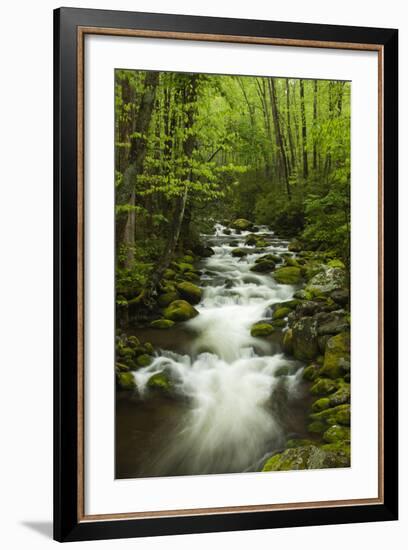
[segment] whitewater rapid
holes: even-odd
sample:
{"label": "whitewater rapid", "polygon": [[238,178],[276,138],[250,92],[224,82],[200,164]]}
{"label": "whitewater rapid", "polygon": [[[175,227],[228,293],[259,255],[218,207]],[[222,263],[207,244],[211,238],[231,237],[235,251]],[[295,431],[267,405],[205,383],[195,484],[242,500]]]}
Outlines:
{"label": "whitewater rapid", "polygon": [[[301,364],[288,358],[281,352],[279,343],[251,336],[250,331],[252,324],[262,319],[271,319],[273,304],[290,299],[295,289],[291,285],[278,285],[271,276],[249,271],[260,254],[244,243],[249,232],[224,234],[225,227],[218,223],[213,234],[203,237],[216,253],[203,261],[201,282],[203,297],[198,307],[199,315],[184,325],[193,335],[188,354],[183,355],[162,349],[149,366],[133,372],[141,398],[149,399],[148,380],[153,374],[165,371],[172,381],[175,394],[186,400],[188,408],[181,421],[166,443],[162,456],[157,458],[157,472],[165,472],[180,469],[187,474],[256,471],[264,456],[283,445],[286,436],[276,404],[276,396],[284,393],[286,402],[298,398],[301,391]],[[260,227],[258,232],[268,243],[262,254],[272,253],[278,255],[288,253],[287,242],[278,239],[265,227]],[[241,259],[231,255],[232,250],[238,247],[251,248],[249,254]],[[286,367],[287,371],[282,377],[282,367]]]}

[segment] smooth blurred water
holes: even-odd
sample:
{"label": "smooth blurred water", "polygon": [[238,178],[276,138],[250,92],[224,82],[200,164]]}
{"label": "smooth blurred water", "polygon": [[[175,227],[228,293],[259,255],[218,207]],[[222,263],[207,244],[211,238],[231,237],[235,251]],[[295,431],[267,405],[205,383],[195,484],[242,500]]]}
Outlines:
{"label": "smooth blurred water", "polygon": [[[203,236],[216,253],[202,262],[203,299],[197,307],[199,315],[184,325],[191,334],[185,355],[163,349],[150,365],[133,373],[141,398],[147,401],[151,398],[146,384],[152,374],[165,371],[172,378],[175,395],[180,397],[183,411],[166,435],[162,431],[154,456],[148,453],[150,466],[148,475],[164,475],[254,471],[264,455],[283,444],[285,436],[285,417],[291,402],[301,398],[301,377],[302,365],[285,357],[277,341],[255,338],[250,335],[250,326],[258,320],[271,318],[271,305],[292,298],[294,290],[293,286],[277,284],[271,276],[254,273],[249,270],[259,255],[252,246],[249,255],[242,258],[232,257],[231,250],[243,246],[248,232],[226,236],[222,225],[217,224],[213,235]],[[277,255],[287,252],[287,242],[275,238],[273,233],[262,227],[257,234],[268,240],[268,246],[261,254],[272,253]],[[289,367],[289,374],[281,376],[283,366]]]}

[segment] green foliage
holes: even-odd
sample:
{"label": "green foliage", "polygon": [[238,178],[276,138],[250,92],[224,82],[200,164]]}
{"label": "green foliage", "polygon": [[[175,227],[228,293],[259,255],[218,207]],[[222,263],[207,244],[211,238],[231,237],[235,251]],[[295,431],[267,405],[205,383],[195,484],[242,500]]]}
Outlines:
{"label": "green foliage", "polygon": [[349,265],[350,249],[350,212],[349,183],[343,181],[332,187],[325,196],[311,195],[305,199],[305,208],[306,226],[302,234],[302,238],[306,244],[311,249],[329,250],[341,257]]}
{"label": "green foliage", "polygon": [[[289,238],[299,237],[306,248],[325,251],[349,265],[350,199],[350,84],[346,82],[324,81],[303,81],[306,140],[302,135],[302,115],[299,79],[273,78],[277,113],[273,108],[270,79],[266,78],[161,72],[156,83],[151,119],[141,132],[137,123],[147,86],[148,71],[115,70],[115,174],[117,249],[117,291],[120,303],[141,291],[162,258],[178,217],[180,200],[185,197],[185,207],[177,244],[179,250],[198,247],[200,232],[208,233],[219,219],[245,218],[255,223],[269,225],[278,235]],[[132,146],[144,151],[143,165],[136,170],[131,162]],[[134,221],[134,233],[130,238],[124,227],[131,217]],[[309,173],[305,174],[303,168],[304,154],[308,159]],[[281,142],[278,138],[277,120],[281,134]]]}

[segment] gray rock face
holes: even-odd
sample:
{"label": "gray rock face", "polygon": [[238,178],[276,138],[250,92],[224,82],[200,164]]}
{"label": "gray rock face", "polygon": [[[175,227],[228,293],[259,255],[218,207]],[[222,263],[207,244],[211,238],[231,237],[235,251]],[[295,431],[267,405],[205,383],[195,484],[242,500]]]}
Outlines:
{"label": "gray rock face", "polygon": [[346,285],[346,273],[344,269],[340,268],[331,268],[329,267],[324,270],[316,274],[309,282],[305,290],[317,294],[328,295],[334,291],[339,290],[343,290]]}
{"label": "gray rock face", "polygon": [[318,336],[329,335],[333,335],[348,330],[349,324],[346,318],[345,314],[343,310],[337,310],[339,311],[327,312],[321,312],[315,315],[316,320],[318,325]]}
{"label": "gray rock face", "polygon": [[319,354],[317,324],[315,319],[311,317],[303,317],[294,323],[292,327],[292,337],[293,353],[296,358],[300,360],[309,360],[314,358]]}
{"label": "gray rock face", "polygon": [[349,291],[346,289],[340,289],[332,292],[330,296],[334,301],[335,302],[340,305],[345,305],[348,303],[349,299]]}

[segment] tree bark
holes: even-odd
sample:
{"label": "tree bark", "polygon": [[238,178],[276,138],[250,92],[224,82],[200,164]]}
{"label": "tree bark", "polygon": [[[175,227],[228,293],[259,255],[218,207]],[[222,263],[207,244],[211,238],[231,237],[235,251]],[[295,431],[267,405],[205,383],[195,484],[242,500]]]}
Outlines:
{"label": "tree bark", "polygon": [[281,165],[286,189],[289,200],[291,199],[291,192],[289,184],[288,169],[286,154],[283,141],[281,128],[280,124],[279,115],[277,104],[276,90],[274,80],[273,78],[269,78],[269,88],[272,111],[272,116],[274,124],[275,134],[275,139],[281,161]]}
{"label": "tree bark", "polygon": [[306,115],[305,111],[304,90],[304,84],[302,78],[300,81],[300,88],[301,110],[302,132],[302,142],[303,164],[303,177],[306,183],[308,176],[308,168],[307,145],[307,138]]}
{"label": "tree bark", "polygon": [[290,111],[290,92],[289,79],[286,79],[286,98],[287,120],[287,130],[289,145],[291,164],[292,170],[295,168],[296,162],[294,150],[294,146],[292,133],[292,129]]}
{"label": "tree bark", "polygon": [[318,86],[318,81],[314,79],[314,84],[313,107],[313,123],[314,127],[313,150],[313,170],[317,172],[317,140],[316,136],[317,114],[317,108]]}

